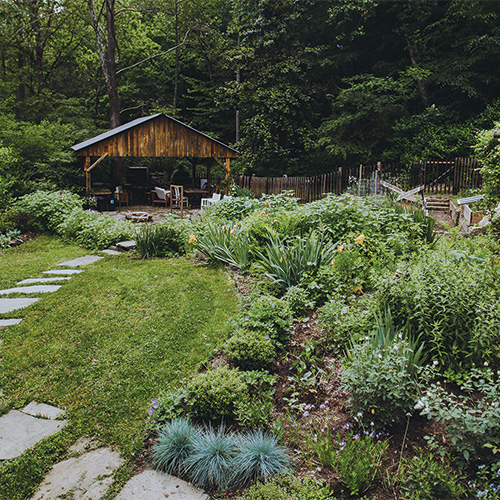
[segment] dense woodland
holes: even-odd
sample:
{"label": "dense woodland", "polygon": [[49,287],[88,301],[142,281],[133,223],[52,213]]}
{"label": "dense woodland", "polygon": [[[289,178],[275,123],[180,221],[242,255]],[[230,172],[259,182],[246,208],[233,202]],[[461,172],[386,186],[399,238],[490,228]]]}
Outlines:
{"label": "dense woodland", "polygon": [[500,109],[500,2],[475,0],[426,1],[326,0],[28,0],[2,0],[0,8],[0,204],[5,206],[12,195],[24,193],[42,184],[60,187],[82,185],[79,165],[68,146],[140,116],[163,111],[239,149],[241,157],[233,166],[237,173],[308,175],[329,172],[336,168],[381,160],[394,162],[471,156],[477,130],[492,127]]}

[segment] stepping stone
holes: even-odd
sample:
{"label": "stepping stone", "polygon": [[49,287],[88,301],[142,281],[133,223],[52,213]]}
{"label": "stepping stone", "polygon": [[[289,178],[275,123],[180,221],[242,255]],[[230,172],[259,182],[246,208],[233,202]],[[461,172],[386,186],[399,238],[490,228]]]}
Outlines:
{"label": "stepping stone", "polygon": [[135,240],[126,240],[128,241],[124,241],[117,243],[116,244],[117,247],[128,251],[133,249],[136,248],[136,244]]}
{"label": "stepping stone", "polygon": [[52,470],[45,479],[32,499],[33,500],[64,498],[70,498],[74,500],[84,500],[98,499],[102,497],[113,481],[113,476],[116,470],[123,462],[118,453],[106,448],[101,448],[61,462],[53,466]]}
{"label": "stepping stone", "polygon": [[0,291],[0,295],[5,295],[13,293],[26,293],[24,294],[32,293],[49,293],[57,291],[62,285],[31,285],[33,286],[17,287],[1,290]]}
{"label": "stepping stone", "polygon": [[61,420],[40,419],[16,410],[12,410],[0,418],[0,460],[8,460],[20,456],[23,452],[32,447],[40,441],[62,429],[68,422]]}
{"label": "stepping stone", "polygon": [[166,498],[174,500],[207,500],[210,498],[205,493],[186,482],[182,480],[159,471],[147,469],[129,480],[121,491],[115,498],[115,500],[165,500]]}
{"label": "stepping stone", "polygon": [[15,319],[0,319],[0,328],[6,327],[21,323],[22,319],[23,318],[17,318]]}
{"label": "stepping stone", "polygon": [[7,298],[5,299],[0,299],[0,313],[8,313],[18,309],[24,308],[31,305],[39,300],[39,298]]}
{"label": "stepping stone", "polygon": [[123,252],[118,251],[110,249],[106,249],[101,251],[104,253],[110,255],[121,255]]}
{"label": "stepping stone", "polygon": [[82,257],[63,262],[56,265],[60,266],[77,267],[91,264],[99,260],[105,258],[101,256],[87,255]]}
{"label": "stepping stone", "polygon": [[47,274],[59,274],[70,275],[79,273],[83,272],[83,270],[69,269],[61,269],[59,270],[51,270],[45,271],[42,273]]}
{"label": "stepping stone", "polygon": [[50,278],[40,278],[26,279],[21,281],[17,283],[17,285],[21,285],[37,283],[47,283],[61,281],[69,280],[72,278],[70,277],[52,277]]}
{"label": "stepping stone", "polygon": [[65,411],[59,408],[43,403],[31,402],[21,411],[24,413],[36,417],[49,419],[51,420],[55,420],[59,417],[64,415]]}

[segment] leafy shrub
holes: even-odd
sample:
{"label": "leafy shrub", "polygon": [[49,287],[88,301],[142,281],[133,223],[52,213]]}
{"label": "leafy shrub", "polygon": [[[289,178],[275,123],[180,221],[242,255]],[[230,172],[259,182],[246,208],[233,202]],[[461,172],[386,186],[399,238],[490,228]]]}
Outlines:
{"label": "leafy shrub", "polygon": [[168,222],[166,223],[148,224],[142,227],[135,237],[137,251],[143,258],[164,257],[173,257],[185,255],[187,242],[186,229],[179,223]]}
{"label": "leafy shrub", "polygon": [[[466,376],[460,387],[463,394],[457,395],[447,392],[442,385],[432,384],[420,401],[417,406],[421,413],[446,425],[446,433],[454,451],[462,461],[485,465],[492,468],[492,476],[495,477],[500,467],[500,460],[494,453],[500,449],[500,382],[490,369],[483,371],[476,369]],[[444,454],[447,450],[432,436],[428,441],[430,445]]]}
{"label": "leafy shrub", "polygon": [[194,445],[198,440],[200,436],[200,432],[186,419],[181,418],[173,420],[161,427],[158,437],[153,447],[151,456],[154,466],[168,473],[180,476],[187,472],[186,462],[187,458],[193,453]]}
{"label": "leafy shrub", "polygon": [[20,231],[16,230],[9,230],[4,233],[0,233],[0,248],[7,248],[11,246],[14,241],[18,240],[18,236],[20,235]]}
{"label": "leafy shrub", "polygon": [[410,459],[404,460],[404,464],[402,472],[401,497],[404,500],[433,500],[438,499],[457,500],[464,497],[466,492],[464,487],[460,485],[460,479],[452,468],[447,464],[442,462],[431,453],[425,455],[421,449],[418,455]]}
{"label": "leafy shrub", "polygon": [[57,233],[66,239],[71,240],[88,249],[103,249],[120,241],[131,239],[135,233],[135,229],[132,223],[128,221],[122,221],[116,220],[104,214],[86,211],[80,208],[65,216],[63,220],[56,228]]}
{"label": "leafy shrub", "polygon": [[245,484],[252,480],[261,478],[267,479],[276,474],[281,473],[288,472],[293,462],[286,448],[279,445],[276,437],[265,434],[261,431],[252,431],[243,436],[240,440],[238,453],[235,462],[235,477],[238,484]]}
{"label": "leafy shrub", "polygon": [[[483,187],[487,195],[493,200],[500,201],[500,148],[498,140],[493,136],[496,129],[481,131],[478,135],[477,142],[474,148],[477,156],[481,161],[481,172],[483,180]],[[500,126],[497,122],[494,127]]]}
{"label": "leafy shrub", "polygon": [[318,323],[324,332],[326,342],[333,347],[336,352],[340,353],[344,352],[351,342],[356,342],[373,330],[373,312],[370,306],[369,300],[364,295],[348,302],[338,296],[327,303],[319,310]]}
{"label": "leafy shrub", "polygon": [[248,489],[243,496],[240,497],[236,500],[326,500],[331,498],[330,486],[325,486],[315,479],[310,478],[306,478],[302,480],[295,476],[286,474],[282,474],[263,482],[259,482]]}
{"label": "leafy shrub", "polygon": [[245,316],[238,318],[235,323],[245,330],[252,330],[264,332],[268,334],[272,340],[280,344],[285,343],[287,339],[286,335],[290,329],[292,321],[290,310],[287,302],[283,300],[270,296],[263,295],[258,297],[252,301],[251,305]]}
{"label": "leafy shrub", "polygon": [[198,249],[212,262],[219,262],[233,266],[237,268],[246,268],[249,264],[249,249],[250,243],[246,232],[236,225],[232,226],[228,226],[210,222],[204,225],[201,231],[193,241]]}
{"label": "leafy shrub", "polygon": [[219,202],[211,206],[208,211],[209,215],[209,218],[227,222],[240,220],[258,208],[259,202],[253,198],[247,197],[234,197],[229,199],[224,198]]}
{"label": "leafy shrub", "polygon": [[408,412],[412,410],[418,398],[420,389],[419,378],[419,369],[423,363],[422,355],[423,345],[418,342],[407,339],[404,332],[394,329],[390,312],[383,318],[377,318],[377,330],[367,339],[353,345],[348,352],[348,360],[342,372],[343,385],[351,392],[350,403],[354,414],[361,414],[361,419],[367,426],[372,422],[377,428],[385,428],[400,420]]}
{"label": "leafy shrub", "polygon": [[388,441],[376,441],[369,434],[353,435],[353,431],[349,430],[343,438],[338,432],[334,438],[328,427],[321,436],[317,436],[316,440],[310,443],[322,466],[333,468],[341,481],[347,488],[351,495],[359,495],[369,489],[382,465],[383,457],[388,448]]}
{"label": "leafy shrub", "polygon": [[312,310],[315,306],[315,301],[310,296],[307,290],[298,286],[291,286],[287,291],[283,298],[288,302],[291,312],[296,316],[303,314],[307,310]]}
{"label": "leafy shrub", "polygon": [[66,190],[57,192],[39,191],[25,195],[16,202],[16,208],[20,211],[31,215],[30,224],[30,229],[43,232],[44,231],[55,232],[57,227],[63,222],[66,217],[83,206],[83,200],[78,196]]}
{"label": "leafy shrub", "polygon": [[478,257],[465,250],[455,250],[449,251],[445,248],[434,252],[428,252],[406,268],[399,276],[383,280],[380,287],[379,305],[383,308],[390,307],[396,326],[402,327],[409,321],[415,334],[420,335],[430,356],[439,363],[440,370],[449,377],[462,373],[474,365],[479,366],[486,362],[497,362],[500,352],[500,304],[497,293],[500,283],[500,275],[497,263],[493,260]]}
{"label": "leafy shrub", "polygon": [[208,488],[218,490],[226,489],[234,479],[235,463],[235,458],[238,448],[238,439],[231,433],[227,432],[223,425],[217,431],[210,427],[199,434],[195,443],[191,453],[186,460],[186,466],[189,478],[194,485],[204,489]]}
{"label": "leafy shrub", "polygon": [[246,385],[241,378],[238,370],[231,370],[224,366],[198,375],[192,378],[186,387],[188,398],[189,412],[193,415],[200,418],[207,418],[213,420],[233,415],[235,402],[248,397],[248,390]]}
{"label": "leafy shrub", "polygon": [[239,330],[227,341],[224,349],[232,364],[243,370],[257,370],[266,368],[275,356],[275,348],[268,335],[257,331],[241,331]]}

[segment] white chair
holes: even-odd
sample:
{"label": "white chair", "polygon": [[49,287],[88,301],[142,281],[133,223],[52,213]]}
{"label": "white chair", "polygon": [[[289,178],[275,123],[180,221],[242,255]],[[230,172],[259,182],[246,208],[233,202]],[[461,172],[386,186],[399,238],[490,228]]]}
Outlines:
{"label": "white chair", "polygon": [[171,208],[181,208],[181,203],[183,208],[188,208],[188,197],[184,196],[184,189],[182,185],[170,185],[171,201]]}
{"label": "white chair", "polygon": [[170,192],[170,191],[164,189],[159,187],[155,187],[155,192],[154,190],[152,204],[154,206],[156,202],[156,204],[163,205],[167,208]]}
{"label": "white chair", "polygon": [[202,198],[201,201],[201,209],[203,210],[209,207],[214,204],[218,203],[221,199],[221,194],[213,193],[211,198]]}

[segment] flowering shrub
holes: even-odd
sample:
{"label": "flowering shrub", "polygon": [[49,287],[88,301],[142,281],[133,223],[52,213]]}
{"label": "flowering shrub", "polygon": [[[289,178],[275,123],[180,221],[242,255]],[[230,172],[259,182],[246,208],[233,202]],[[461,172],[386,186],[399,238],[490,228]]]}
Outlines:
{"label": "flowering shrub", "polygon": [[372,425],[377,428],[386,428],[403,418],[407,412],[411,412],[418,398],[420,390],[419,375],[419,369],[423,363],[422,354],[423,346],[416,341],[408,340],[403,332],[394,329],[390,313],[386,313],[386,317],[377,319],[377,328],[372,335],[352,346],[348,353],[348,359],[342,373],[343,384],[351,393],[350,404],[354,413],[359,415],[365,426]]}
{"label": "flowering shrub", "polygon": [[[500,469],[500,459],[497,454],[500,450],[500,381],[491,369],[480,370],[474,369],[465,379],[460,387],[463,393],[457,396],[446,391],[442,385],[432,384],[420,401],[417,407],[421,413],[446,425],[446,433],[454,451],[460,458],[468,463],[480,464],[490,470],[492,477],[496,479],[496,483],[500,485],[500,477],[496,474]],[[431,446],[445,453],[446,449],[433,436],[427,439]]]}

